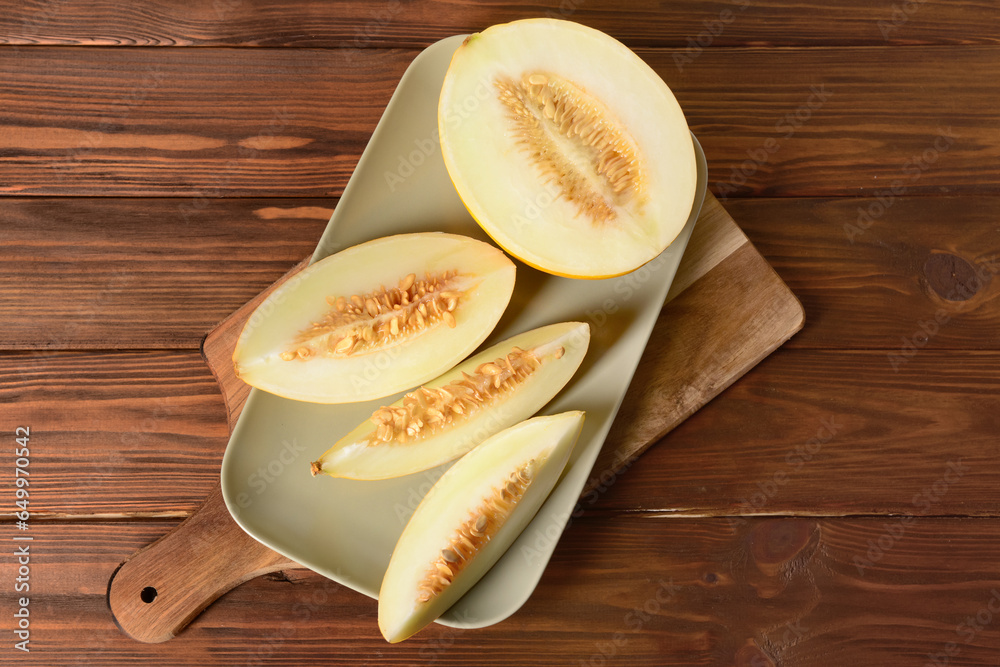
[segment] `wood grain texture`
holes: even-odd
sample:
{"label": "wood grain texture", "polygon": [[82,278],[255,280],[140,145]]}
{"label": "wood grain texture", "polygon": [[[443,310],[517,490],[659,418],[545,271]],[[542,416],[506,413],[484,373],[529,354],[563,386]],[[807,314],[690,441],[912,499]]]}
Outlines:
{"label": "wood grain texture", "polygon": [[176,205],[189,219],[205,224],[200,212],[219,196],[252,196],[255,192],[296,198],[334,195],[341,192],[403,71],[415,55],[414,51],[372,50],[353,60],[344,51],[185,49],[46,48],[24,49],[5,59],[0,84],[8,92],[0,132],[0,194],[117,195],[166,195],[180,198]]}
{"label": "wood grain texture", "polygon": [[0,202],[0,243],[5,251],[0,259],[0,312],[6,314],[0,348],[13,349],[145,348],[196,349],[205,333],[313,250],[331,214],[334,201],[325,199],[211,200],[197,215],[186,217],[179,199],[13,198]]}
{"label": "wood grain texture", "polygon": [[[1000,482],[1000,468],[997,464],[1000,427],[1000,357],[997,353],[918,351],[894,372],[886,352],[814,351],[781,349],[677,428],[642,457],[620,478],[611,474],[585,503],[608,509],[662,508],[694,515],[804,515],[895,514],[997,516],[1000,500],[994,490]],[[954,466],[963,473],[951,482],[940,482]]]}
{"label": "wood grain texture", "polygon": [[[659,510],[690,515],[802,514],[807,515],[881,514],[920,510],[928,515],[995,515],[1000,509],[994,489],[1000,484],[996,433],[1000,432],[1000,353],[919,351],[895,374],[885,352],[792,350],[782,348],[678,427],[620,475],[598,469],[599,487],[583,497],[583,507],[613,510]],[[32,483],[37,486],[33,510],[41,517],[186,516],[196,509],[216,484],[227,439],[226,411],[212,375],[202,360],[188,352],[122,353],[52,353],[38,356],[6,355],[0,356],[1,400],[6,423],[30,424],[37,449],[32,456]],[[960,461],[971,470],[929,506],[913,500],[945,475],[949,461]],[[10,518],[13,505],[1,514]]]}
{"label": "wood grain texture", "polygon": [[[802,327],[804,318],[802,306],[742,233],[722,206],[710,195],[706,200],[699,222],[677,273],[679,279],[676,292],[672,286],[607,440],[594,466],[595,471],[586,488],[586,498],[602,485],[603,474],[619,475],[643,452],[764,359]],[[730,251],[722,258],[720,247]]]}
{"label": "wood grain texture", "polygon": [[[393,664],[488,665],[995,665],[1000,651],[997,482],[1000,344],[995,276],[975,277],[998,247],[1000,24],[997,4],[956,0],[813,3],[796,0],[720,0],[547,2],[202,0],[177,5],[159,0],[29,0],[0,10],[0,348],[0,429],[32,425],[31,654],[5,650],[0,661],[46,665]],[[309,253],[327,216],[296,209],[332,209],[404,68],[419,50],[440,37],[523,16],[562,12],[635,46],[675,90],[708,154],[711,188],[807,308],[806,329],[653,447],[623,474],[608,472],[581,504],[535,594],[518,614],[495,627],[464,633],[434,626],[402,646],[387,646],[377,633],[374,602],[300,569],[259,577],[226,594],[167,645],[141,645],[115,629],[106,599],[107,578],[125,557],[170,531],[214,489],[227,432],[226,406],[197,348],[202,334]],[[0,540],[13,545],[11,476],[0,485]],[[0,607],[16,609],[14,559],[0,564]],[[869,224],[851,243],[845,225]],[[885,209],[868,224],[857,211]]]}
{"label": "wood grain texture", "polygon": [[[997,594],[1000,575],[993,555],[1000,546],[1000,522],[996,519],[913,519],[900,525],[900,518],[751,520],[735,526],[725,520],[633,515],[609,517],[586,515],[575,519],[565,532],[536,591],[519,613],[493,627],[466,632],[433,625],[403,645],[387,646],[377,632],[376,602],[301,569],[258,578],[228,593],[168,644],[142,645],[115,629],[104,597],[107,578],[125,555],[173,527],[173,522],[41,523],[32,528],[31,653],[18,657],[18,664],[113,666],[118,664],[191,665],[244,663],[274,665],[328,664],[557,665],[761,665],[871,664],[917,666],[955,642],[951,665],[990,664],[1000,647]],[[9,585],[0,591],[3,607],[13,609],[15,594]],[[4,523],[0,537],[9,544],[13,528]]]}
{"label": "wood grain texture", "polygon": [[668,4],[643,0],[626,5],[608,0],[568,0],[549,5],[531,2],[477,3],[448,1],[402,2],[391,0],[374,3],[357,0],[329,4],[315,1],[203,0],[178,5],[160,0],[136,2],[113,0],[96,4],[80,0],[44,1],[11,6],[0,19],[1,43],[24,45],[100,45],[320,47],[353,49],[402,46],[421,47],[446,36],[479,30],[494,23],[539,16],[571,19],[613,34],[630,46],[679,46],[695,48],[755,45],[759,46],[926,44],[979,44],[1000,42],[1000,18],[994,5],[970,2],[925,1],[913,8],[854,0],[812,7],[805,13],[800,2],[789,0],[679,0]]}
{"label": "wood grain texture", "polygon": [[[678,291],[670,296],[651,339],[649,351],[640,363],[643,368],[630,391],[616,431],[608,438],[597,464],[599,470],[606,466],[616,473],[646,450],[650,445],[743,374],[802,327],[802,307],[758,253],[716,199],[709,194],[678,270]],[[131,636],[143,642],[162,642],[171,638],[218,595],[255,576],[281,567],[286,560],[247,538],[229,516],[218,487],[196,513],[180,527],[125,562],[109,584],[109,601],[117,623]],[[240,330],[266,295],[292,276],[294,271],[224,321],[206,337],[202,352],[220,384],[232,428],[249,392],[232,371],[232,355]],[[155,608],[140,594],[163,590],[163,602]],[[610,316],[591,322],[599,333]],[[672,371],[682,364],[688,372],[683,376]],[[697,316],[706,311],[718,314],[714,317]],[[198,577],[186,573],[195,566]],[[601,484],[598,474],[590,486]]]}
{"label": "wood grain texture", "polygon": [[[0,259],[0,309],[6,315],[0,349],[196,348],[206,333],[312,251],[337,200],[333,199],[212,199],[196,219],[186,222],[175,199],[53,198],[0,198],[0,242],[6,251]],[[864,216],[881,205],[878,198],[732,199],[724,205],[803,303],[808,316],[804,330],[787,344],[797,348],[898,350],[937,317],[944,322],[923,347],[936,350],[1000,350],[1000,238],[995,221],[1000,219],[1000,198],[979,196],[911,197],[894,197],[881,216],[869,223]],[[930,283],[935,259],[953,258],[977,270],[947,283]],[[673,289],[684,286],[683,274]]]}
{"label": "wood grain texture", "polygon": [[894,197],[880,199],[732,200],[725,205],[804,305],[808,317],[803,331],[788,343],[793,347],[836,349],[885,349],[903,353],[911,347],[930,350],[964,349],[969,350],[1000,350],[1000,198],[990,197]]}
{"label": "wood grain texture", "polygon": [[[219,468],[228,437],[225,408],[213,377],[197,353],[172,351],[84,353],[40,351],[0,355],[0,402],[5,432],[24,425],[31,428],[31,508],[33,516],[50,518],[67,515],[120,518],[132,515],[184,517],[199,506],[219,479]],[[9,519],[15,507],[11,503],[2,513]],[[3,485],[13,493],[13,475]]]}
{"label": "wood grain texture", "polygon": [[223,594],[247,580],[282,569],[294,568],[298,565],[259,544],[234,522],[226,507],[220,486],[213,490],[199,510],[169,533],[131,556],[113,573],[108,584],[108,604],[119,628],[132,638],[145,643],[159,643],[171,639],[206,607]]}
{"label": "wood grain texture", "polygon": [[[176,196],[191,217],[217,196],[321,197],[339,195],[401,75],[418,51],[370,49],[350,57],[341,50],[285,49],[44,48],[24,49],[5,60],[0,85],[8,91],[0,131],[0,194]],[[672,86],[708,156],[710,186],[717,195],[835,196],[873,194],[896,184],[897,194],[996,194],[1000,159],[1000,123],[981,101],[1000,97],[1000,46],[940,47],[934,47],[932,59],[924,48],[867,48],[711,49],[680,69],[675,59],[682,49],[639,49],[639,53]]]}

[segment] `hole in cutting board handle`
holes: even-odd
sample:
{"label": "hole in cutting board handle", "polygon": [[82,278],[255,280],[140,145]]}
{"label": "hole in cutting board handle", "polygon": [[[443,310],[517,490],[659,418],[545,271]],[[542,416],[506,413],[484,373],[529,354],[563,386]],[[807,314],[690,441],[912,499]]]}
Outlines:
{"label": "hole in cutting board handle", "polygon": [[[207,606],[223,594],[248,579],[277,570],[302,567],[253,539],[238,526],[229,513],[222,496],[221,486],[217,485],[200,508],[183,522],[158,540],[134,553],[115,569],[108,582],[107,603],[115,623],[126,635],[145,643],[159,643],[171,639]],[[193,578],[189,575],[196,564],[201,576]]]}

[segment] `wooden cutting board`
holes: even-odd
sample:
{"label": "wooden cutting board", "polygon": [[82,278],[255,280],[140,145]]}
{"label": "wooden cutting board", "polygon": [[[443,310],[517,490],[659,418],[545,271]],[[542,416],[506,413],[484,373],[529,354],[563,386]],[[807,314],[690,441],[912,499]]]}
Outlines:
{"label": "wooden cutting board", "polygon": [[[708,193],[701,214],[630,388],[593,470],[587,490],[599,485],[601,476],[619,472],[638,456],[796,333],[805,322],[802,305],[753,246],[715,197]],[[107,598],[116,624],[128,635],[142,642],[162,642],[174,636],[215,599],[242,582],[269,572],[301,567],[248,536],[229,515],[218,485],[201,508],[174,530],[129,558],[111,575]],[[307,265],[306,259],[275,284],[220,323],[204,340],[202,351],[222,390],[231,431],[249,394],[249,387],[236,378],[230,361],[236,340],[252,310],[279,284]]]}

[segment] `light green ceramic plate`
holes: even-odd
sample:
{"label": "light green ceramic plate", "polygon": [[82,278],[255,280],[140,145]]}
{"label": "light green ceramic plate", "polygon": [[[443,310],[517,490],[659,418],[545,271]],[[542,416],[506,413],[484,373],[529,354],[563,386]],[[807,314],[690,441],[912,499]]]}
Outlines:
{"label": "light green ceramic plate", "polygon": [[[377,402],[331,406],[296,402],[253,389],[230,439],[222,467],[222,488],[228,508],[241,527],[262,543],[304,566],[371,597],[376,597],[394,546],[411,512],[445,467],[401,478],[374,482],[311,477],[308,464],[378,407],[396,400],[394,396]],[[492,625],[516,611],[530,596],[579,497],[649,337],[701,207],[707,178],[704,155],[695,141],[698,160],[698,191],[692,215],[682,233],[660,257],[630,275],[599,281],[583,281],[549,276],[518,263],[515,292],[505,315],[484,346],[541,325],[569,320],[588,321],[593,329],[591,347],[576,378],[541,412],[548,414],[569,410],[587,411],[583,432],[563,478],[527,529],[489,573],[440,620],[446,625],[470,628]],[[437,129],[437,99],[450,58],[465,36],[454,36],[431,45],[414,60],[402,78],[321,239],[313,260],[374,238],[402,232],[443,231],[489,240],[464,208],[448,176],[441,157]]]}

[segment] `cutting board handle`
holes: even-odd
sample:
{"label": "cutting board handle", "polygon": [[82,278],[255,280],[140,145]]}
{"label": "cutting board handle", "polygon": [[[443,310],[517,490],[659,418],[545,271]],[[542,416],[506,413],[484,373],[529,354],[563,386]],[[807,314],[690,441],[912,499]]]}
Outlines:
{"label": "cutting board handle", "polygon": [[250,537],[232,519],[222,497],[221,486],[216,486],[204,504],[191,516],[169,533],[133,555],[119,566],[109,581],[107,597],[114,620],[121,630],[138,641],[149,643],[163,642],[173,637],[213,601],[244,581],[273,571],[301,567]]}

